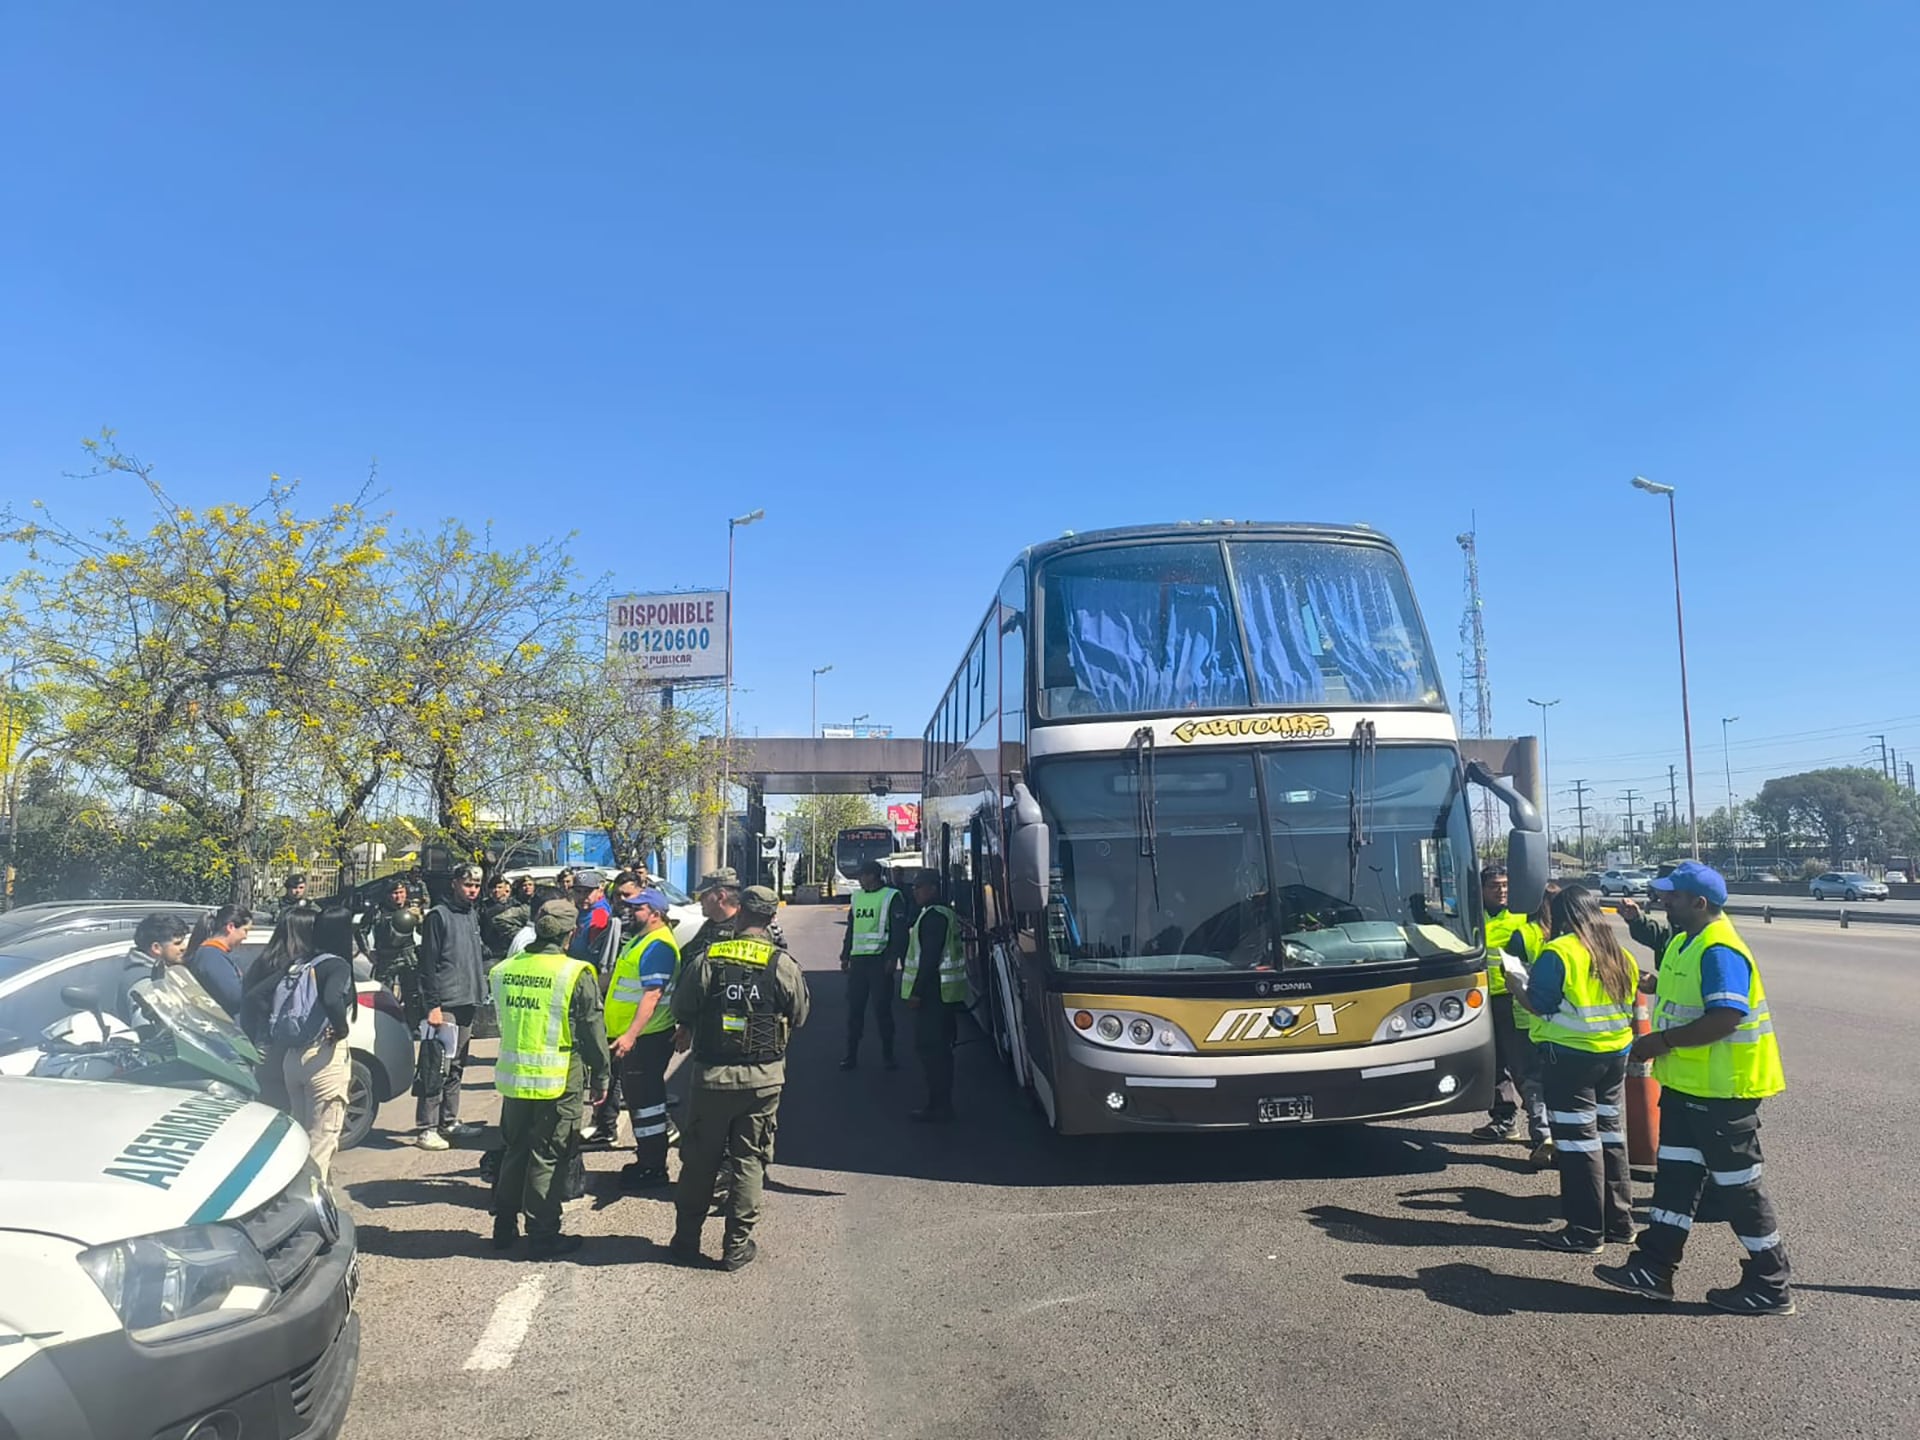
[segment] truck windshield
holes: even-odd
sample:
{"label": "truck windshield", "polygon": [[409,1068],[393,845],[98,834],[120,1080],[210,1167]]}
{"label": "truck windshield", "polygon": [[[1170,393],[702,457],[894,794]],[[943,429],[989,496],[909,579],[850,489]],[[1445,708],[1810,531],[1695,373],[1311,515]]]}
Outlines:
{"label": "truck windshield", "polygon": [[1356,541],[1271,539],[1120,545],[1066,553],[1048,562],[1041,574],[1041,718],[1283,706],[1441,705],[1443,700],[1432,656],[1398,556],[1384,546]]}
{"label": "truck windshield", "polygon": [[1296,748],[1261,754],[1213,749],[1158,757],[1136,753],[1049,761],[1035,770],[1034,789],[1051,827],[1055,884],[1049,929],[1055,966],[1065,970],[1163,973],[1345,966],[1472,953],[1478,946],[1477,913],[1461,899],[1469,891],[1472,848],[1457,756],[1446,746],[1380,748],[1358,763],[1345,748]]}

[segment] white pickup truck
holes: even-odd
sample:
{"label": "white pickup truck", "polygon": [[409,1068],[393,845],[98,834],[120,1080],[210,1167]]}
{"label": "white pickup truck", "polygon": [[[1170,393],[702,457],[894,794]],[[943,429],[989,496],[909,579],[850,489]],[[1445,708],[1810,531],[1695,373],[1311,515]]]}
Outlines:
{"label": "white pickup truck", "polygon": [[357,1260],[353,1225],[309,1161],[306,1137],[287,1115],[263,1105],[206,1093],[114,1083],[0,1077],[0,1437],[28,1440],[234,1440],[332,1440],[344,1423],[358,1363]]}

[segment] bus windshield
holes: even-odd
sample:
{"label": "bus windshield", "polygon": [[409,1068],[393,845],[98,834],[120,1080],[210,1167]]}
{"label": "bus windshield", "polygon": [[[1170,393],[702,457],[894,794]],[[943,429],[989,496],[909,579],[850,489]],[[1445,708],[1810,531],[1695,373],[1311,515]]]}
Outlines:
{"label": "bus windshield", "polygon": [[1041,719],[1267,706],[1348,705],[1441,706],[1443,698],[1434,661],[1398,557],[1388,547],[1357,541],[1290,539],[1206,540],[1107,546],[1058,555],[1041,570]]}
{"label": "bus windshield", "polygon": [[860,866],[870,861],[883,862],[893,853],[893,840],[891,832],[884,827],[858,827],[841,830],[837,836],[835,848],[835,865],[841,875],[850,879],[855,877]]}
{"label": "bus windshield", "polygon": [[1150,752],[1052,760],[1036,768],[1033,787],[1050,824],[1053,847],[1052,955],[1060,970],[1144,973],[1293,969],[1400,962],[1427,956],[1471,954],[1479,944],[1477,913],[1467,899],[1472,849],[1458,758],[1449,746],[1383,747],[1357,757],[1346,748],[1316,747],[1253,752],[1218,749],[1157,756]]}

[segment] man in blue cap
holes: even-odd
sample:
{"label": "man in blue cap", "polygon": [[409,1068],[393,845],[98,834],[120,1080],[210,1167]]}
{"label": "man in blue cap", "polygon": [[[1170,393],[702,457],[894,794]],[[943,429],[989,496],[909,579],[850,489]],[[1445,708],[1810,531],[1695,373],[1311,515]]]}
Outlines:
{"label": "man in blue cap", "polygon": [[674,1050],[675,1022],[670,1010],[673,988],[680,969],[682,955],[669,920],[669,903],[663,892],[630,879],[621,885],[621,903],[632,939],[612,966],[606,1001],[607,1030],[632,1126],[637,1158],[622,1173],[622,1188],[639,1191],[667,1185],[668,1125],[665,1078]]}
{"label": "man in blue cap", "polygon": [[1724,879],[1710,867],[1688,860],[1649,887],[1661,899],[1674,932],[1659,962],[1652,1033],[1635,1041],[1630,1058],[1650,1062],[1661,1085],[1661,1142],[1648,1226],[1624,1265],[1595,1267],[1596,1278],[1654,1301],[1673,1300],[1673,1280],[1708,1183],[1714,1187],[1718,1210],[1747,1252],[1740,1285],[1706,1292],[1709,1304],[1734,1314],[1781,1315],[1794,1313],[1789,1264],[1772,1204],[1761,1187],[1760,1101],[1785,1089],[1783,1068],[1763,982],[1751,952],[1723,911],[1728,894]]}

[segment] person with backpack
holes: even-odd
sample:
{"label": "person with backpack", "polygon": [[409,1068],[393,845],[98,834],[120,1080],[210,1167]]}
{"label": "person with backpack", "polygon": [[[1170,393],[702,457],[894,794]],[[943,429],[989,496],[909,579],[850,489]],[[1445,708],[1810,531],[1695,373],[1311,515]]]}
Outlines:
{"label": "person with backpack", "polygon": [[354,945],[352,914],[346,908],[298,905],[281,914],[269,943],[250,969],[242,1006],[243,1026],[267,1054],[263,1071],[284,1081],[287,1109],[307,1132],[311,1156],[323,1179],[328,1175],[344,1122],[352,1069],[348,1035],[354,991],[351,961]]}

